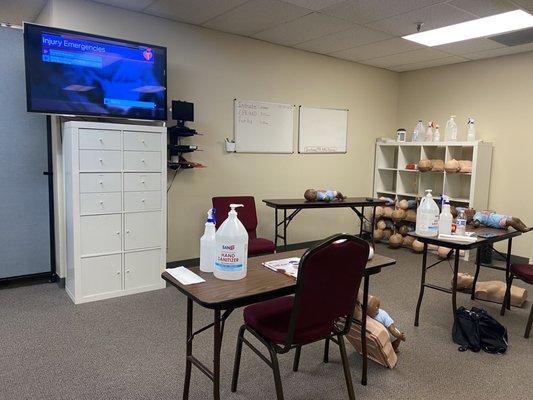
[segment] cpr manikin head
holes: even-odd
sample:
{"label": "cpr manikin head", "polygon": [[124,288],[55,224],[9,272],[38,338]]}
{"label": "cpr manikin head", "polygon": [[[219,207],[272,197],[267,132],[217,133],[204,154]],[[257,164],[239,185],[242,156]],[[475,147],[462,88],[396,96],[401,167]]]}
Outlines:
{"label": "cpr manikin head", "polygon": [[315,201],[317,197],[317,191],[314,189],[307,189],[304,194],[304,198],[308,201]]}
{"label": "cpr manikin head", "polygon": [[377,314],[379,310],[380,306],[380,302],[379,298],[371,295],[368,296],[367,314],[371,317],[375,317]]}

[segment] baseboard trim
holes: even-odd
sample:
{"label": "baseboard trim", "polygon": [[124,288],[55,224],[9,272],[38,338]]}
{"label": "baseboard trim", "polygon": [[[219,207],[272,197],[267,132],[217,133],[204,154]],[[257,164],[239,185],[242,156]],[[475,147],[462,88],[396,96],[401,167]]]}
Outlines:
{"label": "baseboard trim", "polygon": [[[175,268],[179,266],[183,266],[187,268],[193,267],[199,265],[199,258],[194,258],[190,259],[180,260],[175,261],[167,262],[167,268]],[[315,241],[311,241],[303,242],[287,245],[287,251],[302,249],[309,248],[321,242],[321,240],[317,240]],[[284,251],[284,246],[277,246],[276,252],[280,252]]]}
{"label": "baseboard trim", "polygon": [[55,281],[54,275],[50,272],[46,272],[42,273],[39,273],[27,275],[5,278],[0,279],[0,288],[12,288],[45,283],[50,283]]}

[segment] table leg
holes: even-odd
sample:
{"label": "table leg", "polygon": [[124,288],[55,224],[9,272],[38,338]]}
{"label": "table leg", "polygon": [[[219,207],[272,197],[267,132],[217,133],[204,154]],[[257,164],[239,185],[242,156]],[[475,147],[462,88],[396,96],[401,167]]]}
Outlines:
{"label": "table leg", "polygon": [[475,291],[478,278],[480,270],[481,262],[481,247],[478,247],[476,253],[476,269],[472,286],[471,300],[475,300]]}
{"label": "table leg", "polygon": [[425,286],[425,282],[427,263],[428,244],[424,242],[423,252],[422,269],[420,289],[419,296],[416,308],[415,319],[414,326],[419,326],[419,317],[420,309],[424,293]]}
{"label": "table leg", "polygon": [[376,206],[374,206],[373,209],[372,213],[371,228],[371,233],[370,231],[372,247],[375,248],[375,243],[374,239],[373,234],[375,227],[376,210]]}
{"label": "table leg", "polygon": [[288,226],[287,219],[287,209],[284,209],[284,220],[283,224],[284,230],[283,238],[284,242],[284,250],[287,251],[287,224]]}
{"label": "table leg", "polygon": [[191,376],[192,363],[189,356],[192,356],[192,343],[193,337],[192,333],[193,325],[193,303],[191,299],[187,297],[187,312],[186,339],[187,337],[186,346],[186,362],[185,377],[183,393],[183,400],[188,400],[189,396],[189,392]]}
{"label": "table leg", "polygon": [[[364,218],[360,218],[360,231],[359,236],[362,237],[363,233]],[[364,216],[364,207],[362,207],[361,210],[362,215]]]}
{"label": "table leg", "polygon": [[363,361],[361,385],[367,385],[367,372],[368,356],[367,351],[366,328],[367,309],[369,290],[369,276],[365,274],[364,279],[364,285],[363,300],[362,309],[361,332],[361,342]]}
{"label": "table leg", "polygon": [[[506,283],[510,278],[510,274],[511,276],[510,270],[511,260],[512,240],[512,238],[508,238],[508,245],[506,257]],[[506,302],[507,308],[509,311],[511,308],[511,300],[510,295],[511,291],[509,290],[506,294],[507,298],[503,300],[507,301]]]}
{"label": "table leg", "polygon": [[278,209],[277,207],[273,210],[275,210],[275,246],[277,250],[278,236]]}
{"label": "table leg", "polygon": [[457,306],[456,300],[457,294],[457,284],[459,265],[460,258],[460,254],[459,250],[455,249],[454,272],[453,270],[452,292],[452,304],[454,321],[456,316]]}
{"label": "table leg", "polygon": [[214,310],[214,348],[213,371],[213,396],[214,400],[220,400],[220,358],[222,339],[221,323],[221,319],[220,310]]}

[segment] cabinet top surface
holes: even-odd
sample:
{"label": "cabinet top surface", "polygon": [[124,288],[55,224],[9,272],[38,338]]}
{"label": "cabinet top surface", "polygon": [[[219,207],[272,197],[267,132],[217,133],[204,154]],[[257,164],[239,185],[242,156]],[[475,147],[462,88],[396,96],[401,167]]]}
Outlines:
{"label": "cabinet top surface", "polygon": [[166,132],[166,127],[161,126],[147,125],[128,124],[120,123],[107,123],[87,121],[69,121],[64,123],[64,128],[77,128],[94,129],[117,130],[117,131],[124,130],[131,131],[156,132],[161,133]]}

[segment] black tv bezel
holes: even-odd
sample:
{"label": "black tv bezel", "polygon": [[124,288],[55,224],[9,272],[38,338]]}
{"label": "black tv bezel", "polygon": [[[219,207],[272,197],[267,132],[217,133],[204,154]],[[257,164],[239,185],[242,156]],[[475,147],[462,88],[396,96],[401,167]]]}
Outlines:
{"label": "black tv bezel", "polygon": [[[25,69],[26,97],[27,111],[32,112],[53,115],[61,115],[90,116],[103,118],[124,119],[146,121],[167,121],[168,115],[168,108],[167,61],[167,47],[117,38],[66,29],[37,24],[29,23],[24,22],[23,26]],[[134,116],[130,116],[121,114],[105,113],[77,112],[73,113],[65,112],[58,110],[33,109],[30,107],[31,87],[29,77],[28,59],[29,49],[29,41],[27,35],[26,26],[31,26],[43,29],[49,29],[57,32],[78,35],[84,35],[95,38],[109,40],[126,43],[131,45],[155,48],[162,50],[164,55],[164,75],[163,77],[165,90],[164,93],[164,115],[162,118],[152,119],[142,118]]]}

